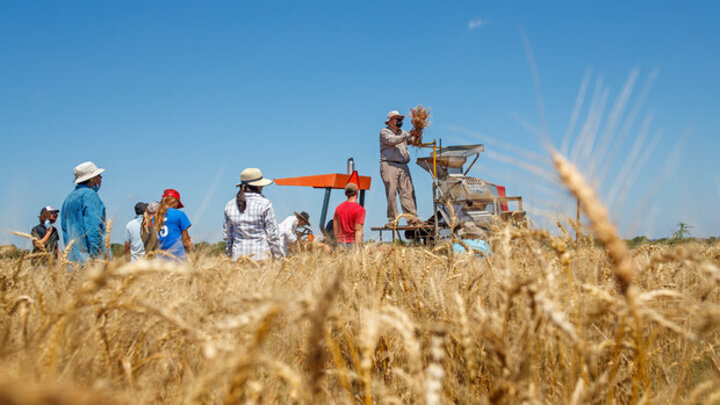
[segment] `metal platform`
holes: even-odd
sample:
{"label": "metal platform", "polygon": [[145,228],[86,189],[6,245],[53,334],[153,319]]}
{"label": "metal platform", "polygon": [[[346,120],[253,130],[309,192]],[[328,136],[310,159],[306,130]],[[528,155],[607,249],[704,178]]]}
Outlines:
{"label": "metal platform", "polygon": [[396,238],[401,239],[400,231],[418,231],[423,230],[427,231],[434,232],[435,228],[433,225],[425,224],[420,225],[408,225],[393,227],[386,226],[378,227],[370,227],[371,231],[377,231],[379,234],[379,241],[382,242],[383,240],[383,231],[390,231],[392,236],[393,243],[396,239]]}

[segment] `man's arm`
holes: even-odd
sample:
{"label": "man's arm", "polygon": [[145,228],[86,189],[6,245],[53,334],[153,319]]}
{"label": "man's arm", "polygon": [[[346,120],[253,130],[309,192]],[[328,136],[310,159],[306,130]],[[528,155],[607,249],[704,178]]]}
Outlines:
{"label": "man's arm", "polygon": [[82,199],[86,205],[83,211],[83,221],[85,229],[85,233],[88,244],[88,251],[91,257],[97,257],[103,255],[104,245],[103,238],[105,234],[104,211],[104,206],[100,199],[96,194]]}
{"label": "man's arm", "polygon": [[300,243],[297,236],[298,221],[293,216],[291,224],[291,228],[287,236],[288,240],[288,246],[286,256],[289,256],[290,251],[294,252],[299,250]]}
{"label": "man's arm", "polygon": [[46,250],[45,245],[51,236],[52,234],[53,228],[54,227],[50,226],[47,229],[46,234],[42,237],[34,232],[32,232],[32,237],[33,235],[36,239],[33,240],[33,244],[39,249],[44,251]]}
{"label": "man's arm", "polygon": [[380,131],[380,143],[388,145],[396,145],[405,142],[410,138],[410,134],[405,131],[403,131],[398,135],[392,132],[390,129],[385,128]]}
{"label": "man's arm", "polygon": [[355,241],[356,246],[361,247],[363,243],[363,224],[361,223],[356,223],[354,227],[354,231]]}
{"label": "man's arm", "polygon": [[189,235],[187,228],[181,232],[182,239],[182,242],[185,249],[186,253],[191,253],[193,249],[193,243],[191,238]]}
{"label": "man's arm", "polygon": [[355,232],[355,242],[356,246],[361,247],[363,242],[363,226],[365,218],[366,212],[364,208],[360,206],[360,209],[356,216],[354,228]]}
{"label": "man's arm", "polygon": [[189,219],[186,214],[182,211],[178,211],[179,213],[179,220],[181,232],[181,237],[183,245],[185,249],[186,253],[191,253],[193,249],[193,244],[192,240],[189,235],[188,230],[191,225],[192,225]]}
{"label": "man's arm", "polygon": [[124,251],[125,255],[129,255],[130,253],[130,242],[125,242],[124,245]]}
{"label": "man's arm", "polygon": [[339,222],[338,222],[336,217],[334,215],[333,220],[333,232],[335,240],[335,241],[339,241]]}

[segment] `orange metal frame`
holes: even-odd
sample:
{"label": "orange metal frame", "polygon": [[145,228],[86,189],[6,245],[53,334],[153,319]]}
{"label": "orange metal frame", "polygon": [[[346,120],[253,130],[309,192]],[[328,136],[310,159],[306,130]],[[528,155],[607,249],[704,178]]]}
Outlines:
{"label": "orange metal frame", "polygon": [[[319,188],[344,189],[351,175],[335,173],[336,174],[329,174],[306,176],[274,179],[275,184],[285,186],[301,186]],[[367,176],[359,176],[359,190],[369,190],[371,182],[371,177]]]}
{"label": "orange metal frame", "polygon": [[319,226],[322,232],[325,233],[327,215],[329,204],[331,189],[344,189],[348,182],[352,176],[357,176],[359,185],[360,195],[359,203],[364,206],[365,191],[370,189],[371,177],[367,176],[358,176],[356,171],[351,175],[338,173],[318,175],[274,179],[275,184],[283,186],[291,186],[312,187],[318,189],[325,189],[325,193],[322,206]]}

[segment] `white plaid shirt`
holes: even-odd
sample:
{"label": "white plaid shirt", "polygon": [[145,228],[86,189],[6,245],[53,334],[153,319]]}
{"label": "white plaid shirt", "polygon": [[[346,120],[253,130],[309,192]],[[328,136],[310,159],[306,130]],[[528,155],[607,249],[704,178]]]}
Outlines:
{"label": "white plaid shirt", "polygon": [[234,260],[241,256],[250,256],[257,261],[268,258],[270,252],[274,256],[282,256],[282,250],[274,210],[270,201],[265,197],[257,193],[245,192],[247,204],[244,213],[240,213],[235,199],[230,200],[225,206],[223,232],[226,245],[226,252]]}

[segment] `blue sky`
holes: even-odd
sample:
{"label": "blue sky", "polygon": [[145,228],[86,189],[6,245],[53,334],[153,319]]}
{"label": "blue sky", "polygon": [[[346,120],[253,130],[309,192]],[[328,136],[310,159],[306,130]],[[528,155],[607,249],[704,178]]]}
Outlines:
{"label": "blue sky", "polygon": [[[587,88],[569,143],[569,153],[579,144],[575,162],[599,190],[624,236],[644,234],[653,237],[669,236],[678,222],[689,223],[695,236],[719,235],[720,171],[716,163],[719,144],[718,75],[720,68],[720,25],[715,21],[720,7],[716,2],[448,2],[329,1],[325,2],[29,2],[0,3],[0,136],[3,144],[0,166],[0,243],[28,244],[7,231],[30,231],[42,205],[60,205],[72,188],[72,167],[88,159],[107,169],[100,194],[113,221],[112,240],[119,243],[135,202],[159,199],[164,188],[178,188],[193,226],[189,232],[195,240],[220,241],[223,206],[235,193],[234,185],[244,167],[260,167],[268,178],[344,172],[346,158],[353,157],[361,174],[374,177],[367,203],[367,227],[385,223],[384,189],[379,177],[377,137],[389,109],[405,111],[419,104],[432,108],[432,123],[424,139],[442,139],[444,144],[486,143],[486,150],[471,174],[507,187],[511,195],[523,195],[530,217],[543,227],[562,215],[574,215],[574,203],[553,177],[547,158],[548,142],[560,149],[582,87]],[[280,219],[299,209],[308,211],[316,228],[322,200],[322,191],[273,185],[265,189]],[[430,176],[412,164],[420,215],[430,216]],[[627,104],[615,115],[619,123],[614,131],[605,131],[613,116],[611,109],[627,86]],[[533,80],[530,49],[539,81]],[[335,191],[332,206],[342,201]],[[423,150],[412,152],[413,157],[426,155]]]}

